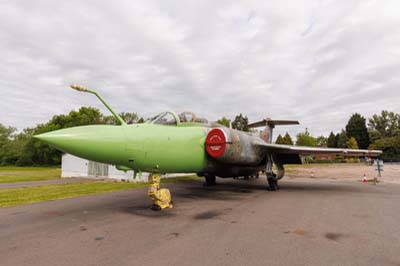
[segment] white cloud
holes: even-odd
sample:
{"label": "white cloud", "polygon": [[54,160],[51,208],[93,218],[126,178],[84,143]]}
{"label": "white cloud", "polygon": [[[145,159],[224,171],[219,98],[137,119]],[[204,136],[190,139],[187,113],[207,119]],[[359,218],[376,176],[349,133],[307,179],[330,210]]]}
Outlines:
{"label": "white cloud", "polygon": [[358,112],[367,117],[384,109],[400,112],[399,68],[400,26],[399,5],[397,1],[290,1],[286,3],[281,1],[112,1],[96,1],[96,5],[78,1],[44,1],[14,1],[0,3],[0,91],[2,98],[0,109],[0,123],[23,128],[47,121],[54,114],[67,112],[82,105],[92,105],[106,111],[91,95],[83,95],[68,89],[69,83],[77,83],[98,89],[114,108],[120,111],[135,111],[144,116],[150,116],[165,109],[191,110],[214,119],[224,116],[232,117],[240,112],[248,115],[251,120],[268,117],[301,120],[301,128],[280,128],[277,133],[289,130],[292,134],[306,127],[315,135],[328,134],[331,130],[338,131],[343,127],[352,113]]}

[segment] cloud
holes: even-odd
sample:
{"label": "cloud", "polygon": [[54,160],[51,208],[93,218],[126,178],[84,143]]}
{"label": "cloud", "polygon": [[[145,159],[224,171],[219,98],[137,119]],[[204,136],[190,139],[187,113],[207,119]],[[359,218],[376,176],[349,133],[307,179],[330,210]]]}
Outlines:
{"label": "cloud", "polygon": [[400,7],[397,1],[346,1],[299,1],[287,3],[280,1],[132,1],[96,1],[96,5],[78,1],[55,2],[42,0],[33,2],[15,1],[0,3],[0,91],[2,98],[0,109],[0,123],[22,128],[45,122],[55,114],[64,113],[83,105],[91,105],[107,112],[95,98],[68,89],[69,83],[77,83],[97,89],[117,111],[135,111],[146,118],[167,108],[179,111],[191,110],[212,120],[224,116],[233,117],[240,112],[247,114],[252,121],[268,116],[279,119],[299,119],[302,124],[300,128],[280,128],[277,133],[288,131],[293,134],[306,127],[315,135],[325,134],[342,129],[352,113],[358,112],[367,117],[384,109],[400,112],[399,68],[400,40],[400,19],[396,11]]}

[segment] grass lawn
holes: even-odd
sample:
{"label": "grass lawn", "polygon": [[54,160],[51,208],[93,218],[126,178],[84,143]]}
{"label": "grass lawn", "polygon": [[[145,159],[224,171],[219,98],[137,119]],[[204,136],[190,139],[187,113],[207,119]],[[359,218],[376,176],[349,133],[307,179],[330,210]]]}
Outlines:
{"label": "grass lawn", "polygon": [[[94,181],[96,182],[72,183],[68,184],[52,185],[27,187],[7,189],[0,189],[0,208],[13,206],[37,202],[45,201],[68,198],[92,194],[98,194],[121,190],[143,187],[147,187],[147,183],[127,183],[107,181]],[[161,182],[166,183],[189,180],[200,179],[196,175],[187,176],[162,179]]]}
{"label": "grass lawn", "polygon": [[30,167],[0,166],[0,183],[10,183],[30,181],[48,180],[59,179],[61,176],[61,168],[57,167]]}

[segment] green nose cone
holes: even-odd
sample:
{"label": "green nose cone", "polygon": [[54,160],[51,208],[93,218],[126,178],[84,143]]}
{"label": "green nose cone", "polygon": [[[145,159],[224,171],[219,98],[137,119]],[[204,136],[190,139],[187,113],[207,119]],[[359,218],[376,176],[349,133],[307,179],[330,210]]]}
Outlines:
{"label": "green nose cone", "polygon": [[37,135],[33,137],[46,143],[55,148],[64,152],[82,156],[82,154],[86,154],[87,150],[90,149],[90,145],[85,144],[89,144],[90,140],[95,140],[96,136],[93,131],[85,127],[73,127],[75,128],[70,128],[58,130]]}
{"label": "green nose cone", "polygon": [[120,126],[94,125],[95,126],[86,126],[63,129],[36,135],[34,137],[66,153],[69,153],[86,159],[104,162],[119,160],[120,155],[123,155],[125,151],[125,138]]}
{"label": "green nose cone", "polygon": [[67,130],[56,130],[58,131],[54,131],[33,136],[33,137],[42,141],[58,149],[62,149],[66,143],[68,147],[68,142],[70,142],[75,139],[76,139],[76,135],[66,134],[66,132],[65,131],[69,132]]}

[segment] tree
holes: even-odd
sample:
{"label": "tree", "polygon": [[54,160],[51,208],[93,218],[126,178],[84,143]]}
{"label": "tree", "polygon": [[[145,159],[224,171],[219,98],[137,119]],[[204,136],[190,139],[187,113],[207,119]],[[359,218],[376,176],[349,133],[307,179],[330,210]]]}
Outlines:
{"label": "tree", "polygon": [[316,140],[316,144],[318,147],[322,147],[327,146],[327,138],[321,135],[322,136],[317,137]]}
{"label": "tree", "polygon": [[2,141],[6,139],[10,139],[12,136],[14,132],[15,134],[16,128],[11,127],[7,127],[3,125],[0,122],[0,141]]}
{"label": "tree", "polygon": [[16,128],[11,127],[7,127],[1,124],[0,125],[0,165],[8,165],[10,161],[12,162],[16,160],[11,159],[16,157],[15,154],[13,146],[13,142],[15,138],[15,136]]}
{"label": "tree", "polygon": [[393,112],[390,112],[383,110],[380,116],[376,115],[376,114],[371,118],[369,120],[369,126],[371,130],[375,130],[379,132],[382,137],[394,137],[399,135],[400,131],[400,114],[397,114]]}
{"label": "tree", "polygon": [[332,132],[331,132],[327,140],[327,147],[333,148],[337,148],[338,147],[337,140],[337,139],[334,133]]}
{"label": "tree", "polygon": [[[123,113],[119,113],[120,117],[128,124],[131,124],[138,123],[139,119],[138,115],[136,113],[132,112],[121,112]],[[108,115],[110,116],[103,116],[100,122],[100,123],[105,124],[118,124],[116,118],[112,115]]]}
{"label": "tree", "polygon": [[81,107],[78,111],[72,110],[66,115],[62,114],[53,116],[51,120],[45,124],[39,126],[43,131],[47,127],[51,127],[51,130],[71,127],[84,125],[97,124],[104,124],[103,117],[101,113],[97,108],[89,107]]}
{"label": "tree", "polygon": [[346,126],[346,133],[349,138],[354,137],[356,140],[358,144],[361,149],[366,149],[369,147],[370,143],[368,131],[366,125],[366,119],[359,114],[358,113],[354,113],[349,120]]}
{"label": "tree", "polygon": [[283,137],[279,134],[275,142],[277,144],[285,144],[284,141]]}
{"label": "tree", "polygon": [[370,136],[372,142],[380,138],[400,136],[400,115],[393,112],[389,112],[385,110],[383,110],[380,115],[375,114],[370,118],[368,123]]}
{"label": "tree", "polygon": [[370,148],[375,149],[379,149],[383,151],[381,158],[385,160],[392,161],[390,160],[400,161],[400,114],[383,110],[380,115],[375,113],[369,120],[368,127],[369,125],[369,136],[371,143]]}
{"label": "tree", "polygon": [[248,120],[247,116],[243,116],[240,112],[240,115],[236,116],[233,122],[232,123],[232,128],[235,129],[243,131],[249,131],[248,124]]}
{"label": "tree", "polygon": [[0,122],[0,150],[3,144],[4,145],[10,141],[13,137],[15,132],[16,132],[16,128],[11,127],[7,127],[3,125]]}
{"label": "tree", "polygon": [[303,146],[316,147],[316,139],[313,137],[311,135],[306,128],[304,133],[300,133],[296,135],[297,140],[296,141],[296,145],[299,146]]}
{"label": "tree", "polygon": [[375,130],[369,130],[369,134],[370,142],[373,143],[377,140],[383,138],[379,131]]}
{"label": "tree", "polygon": [[350,138],[347,142],[347,148],[352,149],[359,149],[358,144],[355,138],[354,137],[350,137]]}
{"label": "tree", "polygon": [[400,136],[396,136],[396,137],[383,138],[376,141],[371,145],[371,148],[376,149],[382,150],[383,152],[382,156],[380,157],[384,160],[389,161],[400,161]]}
{"label": "tree", "polygon": [[230,119],[229,119],[224,116],[225,117],[220,118],[222,119],[217,120],[217,123],[221,125],[226,127],[230,127],[230,123],[231,123]]}
{"label": "tree", "polygon": [[291,137],[288,133],[287,131],[285,135],[283,138],[283,140],[284,144],[289,145],[294,145],[293,141]]}
{"label": "tree", "polygon": [[339,143],[340,133],[338,133],[335,135],[335,139],[336,147],[339,147]]}
{"label": "tree", "polygon": [[341,133],[338,136],[338,140],[337,145],[338,143],[338,148],[347,148],[347,144],[348,138],[346,132],[342,129]]}

